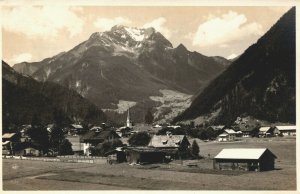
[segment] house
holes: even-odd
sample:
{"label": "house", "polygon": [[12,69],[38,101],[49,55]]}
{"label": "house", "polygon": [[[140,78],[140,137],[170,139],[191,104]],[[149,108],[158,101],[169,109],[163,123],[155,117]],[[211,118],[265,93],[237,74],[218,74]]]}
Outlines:
{"label": "house", "polygon": [[210,126],[206,129],[208,130],[212,130],[217,132],[221,132],[222,133],[225,128],[225,125],[218,125],[214,126]]}
{"label": "house", "polygon": [[236,132],[232,129],[226,129],[225,128],[224,133],[220,134],[218,137],[218,141],[221,142],[226,141],[224,142],[229,141],[235,141],[235,138],[237,134],[237,132]]}
{"label": "house", "polygon": [[283,136],[296,136],[296,126],[276,126],[276,127],[280,132]]}
{"label": "house", "polygon": [[103,127],[97,126],[93,126],[93,127],[89,129],[92,131],[94,131],[99,132],[105,129],[101,128]]}
{"label": "house", "polygon": [[83,150],[84,144],[85,143],[81,143],[80,140],[80,136],[74,136],[68,135],[65,137],[72,145],[72,149],[74,153],[74,155],[83,155],[84,149]]}
{"label": "house", "polygon": [[2,154],[5,155],[12,155],[13,154],[12,145],[11,146],[12,142],[10,141],[4,141],[6,142],[2,142]]}
{"label": "house", "polygon": [[242,137],[251,137],[251,136],[253,133],[254,127],[252,127],[248,125],[238,125],[240,126],[236,126],[235,129],[237,131],[241,131],[242,133]]}
{"label": "house", "polygon": [[21,156],[39,156],[43,155],[43,153],[36,144],[29,142],[22,142],[24,143],[20,143],[15,146],[14,151],[14,155]]}
{"label": "house", "polygon": [[71,124],[68,128],[67,131],[69,136],[70,135],[77,135],[83,132],[84,129],[83,129],[82,125],[75,124]]}
{"label": "house", "polygon": [[260,127],[259,130],[259,137],[266,137],[271,136],[271,127]]}
{"label": "house", "polygon": [[4,133],[2,136],[2,142],[8,141],[13,142],[20,142],[20,134],[16,133]]}
{"label": "house", "polygon": [[280,130],[279,132],[278,128],[274,127],[263,127],[259,128],[259,137],[267,137],[276,136],[280,134]]}
{"label": "house", "polygon": [[229,141],[229,135],[225,133],[223,133],[218,136],[218,141],[220,142],[224,142]]}
{"label": "house", "polygon": [[131,135],[132,129],[133,128],[125,127],[121,127],[117,129],[116,132],[120,137],[129,137]]}
{"label": "house", "polygon": [[213,167],[214,169],[223,170],[234,170],[255,171],[262,171],[273,170],[275,167],[275,159],[277,158],[269,149],[265,148],[233,148],[231,149],[223,149],[218,155],[214,157],[213,162]]}
{"label": "house", "polygon": [[30,125],[22,125],[19,130],[21,134],[21,136],[22,138],[24,134],[25,135],[27,132],[32,126]]}
{"label": "house", "polygon": [[166,135],[154,135],[151,139],[148,145],[150,147],[157,148],[163,151],[169,156],[173,158],[177,158],[179,155],[178,151],[183,152],[187,152],[189,148],[190,144],[190,143],[185,135],[173,135],[169,133]]}
{"label": "house", "polygon": [[126,155],[127,162],[130,164],[139,164],[156,163],[160,163],[165,162],[166,158],[166,153],[163,151],[159,149],[152,147],[126,147],[125,151]]}
{"label": "house", "polygon": [[46,126],[46,130],[49,132],[47,133],[51,133],[53,129],[55,126],[54,124],[49,124]]}
{"label": "house", "polygon": [[100,132],[94,131],[89,131],[82,135],[80,139],[80,142],[83,143],[83,151],[85,155],[89,155],[90,153],[90,147],[95,146],[96,146],[100,143],[102,143],[105,141],[113,141],[120,138],[120,136],[113,130],[111,130],[107,129],[109,130],[98,131]]}

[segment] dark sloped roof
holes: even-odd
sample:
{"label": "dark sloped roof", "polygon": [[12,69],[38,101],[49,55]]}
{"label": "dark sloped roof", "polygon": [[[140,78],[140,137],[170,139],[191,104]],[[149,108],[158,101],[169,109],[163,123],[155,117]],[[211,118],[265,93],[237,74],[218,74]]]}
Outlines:
{"label": "dark sloped roof", "polygon": [[103,140],[105,139],[112,134],[117,138],[120,138],[116,132],[112,130],[104,130],[99,132],[93,131],[89,131],[82,135],[81,140],[81,141],[98,140]]}
{"label": "dark sloped roof", "polygon": [[155,148],[153,147],[143,146],[139,146],[137,147],[126,147],[125,150],[139,152],[164,152],[160,149]]}

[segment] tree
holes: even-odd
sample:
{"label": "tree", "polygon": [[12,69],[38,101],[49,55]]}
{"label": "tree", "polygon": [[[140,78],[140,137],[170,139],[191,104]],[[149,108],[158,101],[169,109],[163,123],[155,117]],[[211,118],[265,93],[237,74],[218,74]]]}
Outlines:
{"label": "tree", "polygon": [[37,127],[41,126],[41,120],[39,116],[38,118],[38,116],[35,112],[34,114],[31,121],[31,126],[33,127]]}
{"label": "tree", "polygon": [[62,128],[59,127],[55,125],[52,130],[50,134],[50,145],[53,150],[53,151],[58,152],[59,152],[60,146],[65,138],[63,133]]}
{"label": "tree", "polygon": [[153,115],[150,109],[149,108],[145,116],[145,123],[148,124],[152,124],[154,119]]}
{"label": "tree", "polygon": [[131,146],[145,146],[149,144],[151,137],[147,132],[139,132],[137,133],[136,133],[130,136],[130,139],[129,137],[128,141]]}
{"label": "tree", "polygon": [[199,146],[196,141],[195,139],[192,144],[191,151],[192,156],[196,157],[197,159],[199,156],[200,149]]}
{"label": "tree", "polygon": [[28,129],[27,133],[33,142],[35,142],[40,148],[42,150],[46,153],[49,148],[49,144],[48,131],[47,132],[46,128],[39,126],[32,126],[32,127]]}
{"label": "tree", "polygon": [[61,155],[73,155],[72,144],[68,141],[70,140],[64,139],[59,146],[59,150],[58,154]]}
{"label": "tree", "polygon": [[35,142],[39,147],[39,148],[45,152],[47,152],[49,148],[49,142],[48,133],[46,129],[41,125],[41,121],[40,117],[36,114],[34,114],[31,121],[31,128],[28,129],[27,133],[28,135],[34,143]]}

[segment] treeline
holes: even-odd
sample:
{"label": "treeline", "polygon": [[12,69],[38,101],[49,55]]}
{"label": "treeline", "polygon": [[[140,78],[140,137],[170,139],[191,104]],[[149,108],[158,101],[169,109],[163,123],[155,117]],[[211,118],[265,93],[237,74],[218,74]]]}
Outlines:
{"label": "treeline", "polygon": [[30,123],[35,115],[39,115],[41,124],[45,125],[54,122],[53,111],[58,111],[63,112],[61,113],[63,124],[75,122],[88,122],[96,124],[99,124],[107,121],[106,115],[102,111],[102,110],[81,96],[75,91],[51,82],[39,82],[29,77],[26,77],[14,71],[9,65],[2,61],[2,94],[3,104],[2,108],[3,112],[3,129],[13,126],[18,126]]}

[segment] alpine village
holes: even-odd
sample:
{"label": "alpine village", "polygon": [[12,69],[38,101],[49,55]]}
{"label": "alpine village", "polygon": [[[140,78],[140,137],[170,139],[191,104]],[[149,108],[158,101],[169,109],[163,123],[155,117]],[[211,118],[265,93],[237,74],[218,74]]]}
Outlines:
{"label": "alpine village", "polygon": [[[107,186],[97,188],[121,190],[125,188],[138,189],[178,189],[229,190],[239,189],[248,190],[255,189],[286,190],[295,189],[296,173],[295,155],[296,127],[296,41],[295,6],[280,18],[257,42],[250,46],[239,56],[230,60],[218,56],[210,57],[188,49],[182,44],[175,48],[167,38],[154,28],[137,28],[117,25],[104,32],[95,32],[88,39],[70,50],[37,62],[23,62],[12,65],[2,61],[2,152],[4,188],[9,189],[11,173],[26,173],[23,169],[40,168],[39,174],[45,174],[35,179],[77,182],[81,184],[90,183]],[[46,170],[53,174],[48,174],[41,169]]]}

